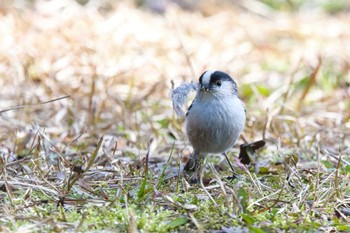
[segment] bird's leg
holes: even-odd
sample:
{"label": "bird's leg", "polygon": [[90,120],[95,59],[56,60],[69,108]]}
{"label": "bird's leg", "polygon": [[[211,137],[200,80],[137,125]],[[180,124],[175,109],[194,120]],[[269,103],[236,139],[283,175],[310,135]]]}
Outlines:
{"label": "bird's leg", "polygon": [[184,168],[185,171],[196,171],[200,160],[200,156],[199,152],[195,151],[194,151],[192,155],[190,157]]}
{"label": "bird's leg", "polygon": [[192,172],[194,173],[191,176],[191,182],[195,183],[199,182],[199,179],[201,174],[203,170],[203,165],[204,155],[201,155],[199,152],[195,151],[194,152],[185,166],[183,171]]}
{"label": "bird's leg", "polygon": [[225,151],[223,154],[225,157],[230,167],[233,174],[234,175],[232,176],[237,178],[238,176],[234,168],[233,167],[233,166],[228,157]]}
{"label": "bird's leg", "polygon": [[201,177],[203,174],[203,170],[205,165],[204,162],[205,155],[203,154],[198,154],[198,155],[199,156],[195,157],[195,160],[194,173],[192,177],[192,181],[194,181],[194,183],[198,183],[200,181]]}

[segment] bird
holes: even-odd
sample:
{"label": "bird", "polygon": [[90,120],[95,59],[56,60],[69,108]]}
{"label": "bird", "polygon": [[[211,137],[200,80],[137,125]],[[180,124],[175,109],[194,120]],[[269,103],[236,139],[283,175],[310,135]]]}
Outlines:
{"label": "bird", "polygon": [[239,97],[236,82],[225,72],[213,70],[207,70],[199,77],[199,86],[196,94],[186,114],[186,134],[193,148],[193,153],[184,168],[185,171],[195,171],[198,175],[201,170],[203,161],[207,154],[223,154],[227,159],[234,173],[234,171],[226,153],[233,147],[244,128],[246,119],[246,112],[244,104]]}

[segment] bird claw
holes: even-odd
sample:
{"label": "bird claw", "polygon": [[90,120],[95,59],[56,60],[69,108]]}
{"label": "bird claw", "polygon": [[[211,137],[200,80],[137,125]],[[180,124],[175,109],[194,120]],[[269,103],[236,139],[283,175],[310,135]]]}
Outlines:
{"label": "bird claw", "polygon": [[188,161],[184,167],[184,171],[195,171],[196,164],[195,163],[194,159],[191,157]]}

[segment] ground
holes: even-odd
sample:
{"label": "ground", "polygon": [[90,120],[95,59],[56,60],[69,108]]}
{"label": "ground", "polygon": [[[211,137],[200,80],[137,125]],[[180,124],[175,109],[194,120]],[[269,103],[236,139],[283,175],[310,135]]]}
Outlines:
{"label": "ground", "polygon": [[[259,232],[323,232],[350,231],[350,146],[350,7],[346,1],[219,1],[200,1],[189,5],[184,1],[151,1],[14,1],[0,2],[0,127],[0,232]],[[207,69],[217,69],[229,73],[237,83],[240,96],[246,105],[247,121],[243,134],[229,154],[238,176],[234,180],[227,162],[219,155],[208,156],[202,181],[192,184],[182,169],[192,150],[184,131],[184,119],[175,116],[169,95],[172,79],[177,86],[182,82],[197,81],[200,74]],[[252,143],[263,139],[265,146],[256,150],[251,147],[240,149],[240,145]],[[239,161],[239,154],[247,160],[244,164]]]}

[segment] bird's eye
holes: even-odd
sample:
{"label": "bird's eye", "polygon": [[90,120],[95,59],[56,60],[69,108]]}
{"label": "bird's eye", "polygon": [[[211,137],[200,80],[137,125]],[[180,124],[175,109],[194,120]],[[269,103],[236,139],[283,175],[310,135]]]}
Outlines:
{"label": "bird's eye", "polygon": [[216,83],[217,86],[221,86],[221,84],[222,84],[220,80],[217,80]]}

